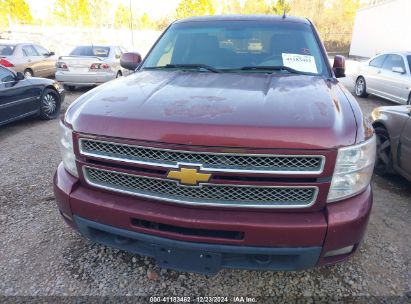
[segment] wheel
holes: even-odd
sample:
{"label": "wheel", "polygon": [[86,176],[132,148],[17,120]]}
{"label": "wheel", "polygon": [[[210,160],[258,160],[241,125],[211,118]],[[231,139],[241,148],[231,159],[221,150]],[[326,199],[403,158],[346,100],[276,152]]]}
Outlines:
{"label": "wheel", "polygon": [[361,76],[357,78],[355,85],[355,92],[356,96],[361,97],[367,97],[368,95],[366,91],[366,84],[365,79]]}
{"label": "wheel", "polygon": [[63,85],[64,89],[68,91],[74,91],[75,90],[75,86],[71,85]]}
{"label": "wheel", "polygon": [[46,89],[43,94],[41,99],[40,110],[40,118],[46,120],[54,119],[55,118],[59,115],[60,111],[61,103],[60,96],[55,90],[51,89]]}
{"label": "wheel", "polygon": [[32,70],[30,69],[26,69],[25,68],[24,73],[25,78],[30,78],[34,76],[34,74]]}
{"label": "wheel", "polygon": [[387,131],[384,127],[379,126],[375,128],[376,137],[377,141],[377,149],[375,167],[375,172],[379,175],[386,175],[394,173],[393,166],[392,153],[390,139],[389,135]]}
{"label": "wheel", "polygon": [[122,77],[122,72],[120,71],[118,71],[116,75],[116,78]]}

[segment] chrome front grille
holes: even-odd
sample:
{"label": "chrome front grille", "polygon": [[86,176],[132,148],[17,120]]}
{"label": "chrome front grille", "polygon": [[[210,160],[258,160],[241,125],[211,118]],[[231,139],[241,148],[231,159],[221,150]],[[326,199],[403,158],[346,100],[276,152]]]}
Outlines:
{"label": "chrome front grille", "polygon": [[194,164],[199,165],[202,169],[213,172],[217,171],[224,172],[245,172],[295,174],[320,174],[324,166],[324,157],[320,155],[280,155],[258,154],[222,153],[208,152],[196,152],[153,148],[86,139],[80,139],[80,151],[83,155],[129,162],[167,167],[168,168],[177,168],[179,164]]}
{"label": "chrome front grille", "polygon": [[177,182],[170,180],[137,175],[88,167],[84,167],[83,170],[86,181],[91,185],[113,191],[150,198],[174,202],[196,205],[221,206],[242,207],[283,208],[301,208],[311,206],[315,201],[318,191],[317,187],[292,186],[288,187],[274,186],[228,185],[220,184],[203,184],[197,187],[189,186],[181,186]]}

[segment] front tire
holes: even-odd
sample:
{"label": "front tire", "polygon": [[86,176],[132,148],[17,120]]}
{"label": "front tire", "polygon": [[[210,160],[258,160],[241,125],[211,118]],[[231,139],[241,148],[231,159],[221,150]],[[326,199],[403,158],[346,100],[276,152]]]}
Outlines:
{"label": "front tire", "polygon": [[45,89],[42,96],[40,104],[40,118],[44,120],[48,120],[55,119],[60,114],[61,102],[60,96],[55,90],[51,89]]}
{"label": "front tire", "polygon": [[116,78],[122,77],[123,76],[121,71],[118,71],[116,75]]}
{"label": "front tire", "polygon": [[63,85],[64,89],[68,91],[74,91],[75,90],[75,86],[71,85]]}
{"label": "front tire", "polygon": [[377,174],[382,176],[392,174],[394,173],[393,166],[392,152],[391,147],[391,143],[388,131],[383,127],[380,126],[375,128],[376,137],[377,141],[377,151],[375,166],[375,171]]}
{"label": "front tire", "polygon": [[361,76],[357,78],[355,85],[355,95],[358,97],[363,97],[363,98],[368,96],[368,95],[366,91],[366,82],[364,78],[364,77]]}

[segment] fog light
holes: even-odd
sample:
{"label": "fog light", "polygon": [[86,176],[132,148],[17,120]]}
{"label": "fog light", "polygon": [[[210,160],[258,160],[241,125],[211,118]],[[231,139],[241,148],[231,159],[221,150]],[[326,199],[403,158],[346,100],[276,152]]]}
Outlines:
{"label": "fog light", "polygon": [[325,253],[324,257],[328,257],[340,255],[351,253],[354,247],[354,245],[350,245],[352,246],[349,246],[341,248],[334,250],[329,251]]}

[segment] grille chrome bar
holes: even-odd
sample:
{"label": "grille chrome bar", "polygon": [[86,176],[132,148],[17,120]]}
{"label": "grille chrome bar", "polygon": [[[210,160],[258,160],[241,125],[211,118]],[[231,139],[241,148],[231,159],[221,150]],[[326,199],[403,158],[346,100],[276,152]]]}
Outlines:
{"label": "grille chrome bar", "polygon": [[80,152],[82,155],[111,160],[123,161],[131,163],[163,167],[168,168],[178,168],[180,164],[197,166],[202,170],[213,172],[254,173],[281,174],[303,175],[306,174],[322,174],[325,162],[325,157],[321,155],[282,155],[260,154],[221,153],[213,152],[199,152],[165,149],[124,144],[81,138],[79,142]]}
{"label": "grille chrome bar", "polygon": [[83,166],[83,172],[86,182],[91,185],[100,188],[108,190],[142,197],[190,205],[203,206],[269,208],[305,208],[314,204],[316,200],[318,192],[318,188],[314,186],[264,186],[215,184],[209,183],[202,184],[198,187],[178,185],[176,181],[137,175],[115,171]]}

